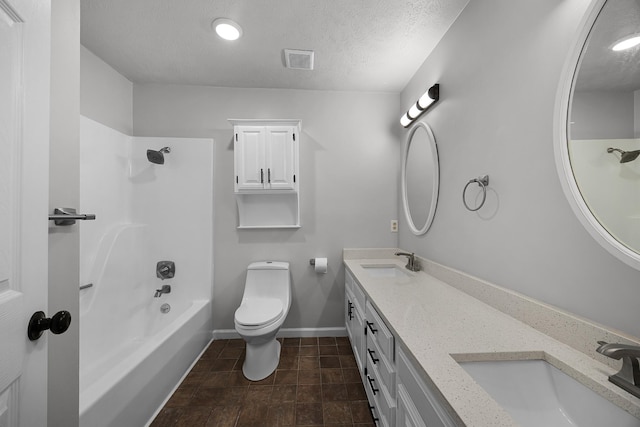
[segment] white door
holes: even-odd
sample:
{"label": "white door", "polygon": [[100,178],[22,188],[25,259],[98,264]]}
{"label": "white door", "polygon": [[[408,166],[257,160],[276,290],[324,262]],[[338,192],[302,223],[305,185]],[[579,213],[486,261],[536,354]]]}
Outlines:
{"label": "white door", "polygon": [[47,342],[46,335],[36,342],[27,339],[27,324],[33,312],[41,311],[47,312],[47,272],[49,101],[50,36],[50,5],[48,1],[36,0],[0,0],[0,150],[0,427],[38,427],[47,425]]}

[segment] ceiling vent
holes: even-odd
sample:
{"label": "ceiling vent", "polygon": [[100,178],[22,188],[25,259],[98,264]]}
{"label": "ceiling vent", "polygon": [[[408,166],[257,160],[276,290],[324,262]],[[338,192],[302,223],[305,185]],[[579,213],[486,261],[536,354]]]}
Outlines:
{"label": "ceiling vent", "polygon": [[304,50],[284,49],[286,67],[291,69],[310,70],[314,70],[314,51]]}

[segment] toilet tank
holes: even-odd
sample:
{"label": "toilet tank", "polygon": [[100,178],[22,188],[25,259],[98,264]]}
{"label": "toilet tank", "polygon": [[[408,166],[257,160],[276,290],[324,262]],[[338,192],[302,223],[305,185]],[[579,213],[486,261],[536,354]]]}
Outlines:
{"label": "toilet tank", "polygon": [[246,281],[245,285],[244,296],[280,298],[285,306],[289,306],[289,301],[291,281],[288,262],[264,261],[252,263],[248,267]]}

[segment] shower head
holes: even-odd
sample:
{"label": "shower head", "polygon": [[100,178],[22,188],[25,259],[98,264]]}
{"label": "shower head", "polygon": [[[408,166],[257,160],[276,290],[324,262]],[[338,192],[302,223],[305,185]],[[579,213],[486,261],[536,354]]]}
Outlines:
{"label": "shower head", "polygon": [[625,163],[630,162],[636,159],[640,154],[640,150],[629,151],[625,151],[617,148],[613,148],[609,147],[611,148],[607,148],[607,153],[618,152],[621,154],[620,163]]}
{"label": "shower head", "polygon": [[157,151],[149,149],[147,151],[147,158],[151,163],[163,165],[164,163],[164,153],[170,153],[171,151],[170,147],[165,147]]}

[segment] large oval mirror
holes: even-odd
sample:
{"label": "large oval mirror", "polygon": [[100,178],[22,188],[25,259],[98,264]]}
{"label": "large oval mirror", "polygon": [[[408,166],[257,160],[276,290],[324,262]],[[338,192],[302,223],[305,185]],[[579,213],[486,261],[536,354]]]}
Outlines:
{"label": "large oval mirror", "polygon": [[438,198],[439,180],[439,166],[436,142],[432,131],[429,126],[422,122],[418,122],[411,130],[403,147],[401,180],[403,204],[406,217],[409,227],[414,234],[419,235],[426,233],[433,221]]}
{"label": "large oval mirror", "polygon": [[636,0],[595,0],[592,4],[574,54],[573,71],[567,78],[572,83],[566,96],[561,96],[567,106],[560,109],[564,125],[560,132],[560,148],[557,152],[561,173],[566,179],[565,190],[576,213],[589,232],[610,252],[631,266],[640,269],[640,51],[640,43],[633,47],[622,48],[617,44],[635,37],[640,42],[640,3]]}

